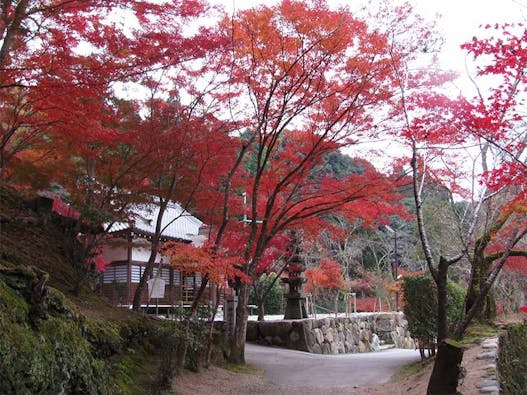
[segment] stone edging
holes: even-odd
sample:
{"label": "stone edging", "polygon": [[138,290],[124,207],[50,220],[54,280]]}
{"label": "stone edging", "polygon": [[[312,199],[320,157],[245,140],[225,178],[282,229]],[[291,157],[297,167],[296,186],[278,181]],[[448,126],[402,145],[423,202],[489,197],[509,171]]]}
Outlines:
{"label": "stone edging", "polygon": [[497,365],[499,341],[497,336],[483,340],[482,344],[483,351],[477,357],[477,359],[484,360],[488,360],[489,363],[486,367],[486,374],[482,377],[480,382],[476,386],[479,392],[479,393],[497,395],[500,393],[500,388],[498,378]]}

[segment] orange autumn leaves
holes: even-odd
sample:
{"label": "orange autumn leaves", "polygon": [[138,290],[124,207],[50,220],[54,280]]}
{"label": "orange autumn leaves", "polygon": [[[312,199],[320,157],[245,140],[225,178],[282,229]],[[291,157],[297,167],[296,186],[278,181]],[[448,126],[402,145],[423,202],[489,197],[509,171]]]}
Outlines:
{"label": "orange autumn leaves", "polygon": [[338,262],[324,257],[320,262],[319,266],[315,268],[311,268],[307,269],[305,274],[308,281],[308,288],[314,291],[318,288],[322,288],[335,291],[345,287],[346,283],[342,275],[341,268]]}
{"label": "orange autumn leaves", "polygon": [[164,256],[169,257],[171,266],[185,273],[192,273],[199,272],[203,276],[207,275],[210,282],[217,285],[222,285],[225,281],[239,277],[246,282],[250,281],[247,275],[237,268],[237,264],[240,263],[240,259],[236,257],[221,256],[213,253],[213,248],[206,245],[200,247],[196,247],[190,244],[175,242],[168,242],[163,245],[162,252]]}

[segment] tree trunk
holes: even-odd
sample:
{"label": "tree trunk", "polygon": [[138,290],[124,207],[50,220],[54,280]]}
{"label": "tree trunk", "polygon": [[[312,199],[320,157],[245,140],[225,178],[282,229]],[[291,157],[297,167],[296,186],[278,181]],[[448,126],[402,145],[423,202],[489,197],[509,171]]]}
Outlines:
{"label": "tree trunk", "polygon": [[446,341],[442,341],[439,345],[432,373],[427,390],[427,394],[432,395],[447,395],[458,394],[457,389],[460,371],[460,367],[463,355],[463,348]]}
{"label": "tree trunk", "polygon": [[[190,321],[195,315],[199,304],[199,300],[203,294],[205,289],[208,282],[208,274],[203,277],[202,282],[197,294],[196,294],[190,309],[186,314],[184,313],[185,328],[184,335],[184,341],[182,345],[179,353],[177,366],[179,370],[183,369],[185,365],[186,357],[190,340]],[[214,318],[217,308],[219,301],[217,298],[214,315],[212,317],[211,326],[213,326]],[[207,351],[207,355],[209,355],[209,351]],[[207,366],[208,364],[208,356],[207,358]],[[210,344],[207,346],[210,347]]]}
{"label": "tree trunk", "polygon": [[440,258],[436,277],[434,279],[436,284],[437,290],[437,343],[439,344],[448,337],[448,327],[447,316],[448,296],[447,279],[448,269],[448,262],[442,257]]}
{"label": "tree trunk", "polygon": [[264,321],[265,319],[265,299],[263,298],[261,299],[259,299],[257,303],[258,303],[258,315],[257,320],[260,321]]}
{"label": "tree trunk", "polygon": [[184,369],[185,365],[186,357],[190,340],[190,322],[191,316],[184,316],[184,323],[183,342],[179,351],[179,355],[177,357],[177,369],[180,371]]}
{"label": "tree trunk", "polygon": [[231,344],[229,359],[230,362],[236,364],[245,364],[244,352],[246,336],[247,322],[248,314],[247,310],[248,294],[248,286],[246,283],[242,283],[239,288],[238,297],[238,304],[236,312],[236,324],[234,330],[233,338]]}
{"label": "tree trunk", "polygon": [[135,291],[132,305],[132,309],[138,311],[141,307],[141,302],[142,296],[147,284],[148,279],[150,278],[155,264],[155,260],[157,255],[158,243],[153,241],[151,247],[151,251],[150,255],[149,260],[141,277],[138,285]]}
{"label": "tree trunk", "polygon": [[[209,281],[209,277],[208,272],[202,279],[200,286],[197,292],[194,296],[194,297],[190,310],[189,314],[190,316],[194,316],[196,312],[200,302],[202,299]],[[212,292],[212,288],[210,288],[211,293]]]}
{"label": "tree trunk", "polygon": [[[465,313],[467,313],[472,307],[479,296],[486,281],[490,274],[490,261],[487,261],[482,254],[480,255],[476,255],[471,265],[471,277],[467,293],[465,305]],[[473,319],[480,322],[491,322],[495,317],[495,302],[492,294],[489,292],[478,308]]]}
{"label": "tree trunk", "polygon": [[220,300],[220,287],[217,287],[216,290],[215,304],[211,313],[210,326],[207,341],[205,367],[207,368],[210,366],[212,354],[214,338],[214,329],[215,317],[218,311]]}
{"label": "tree trunk", "polygon": [[[155,264],[161,237],[163,231],[162,220],[168,204],[169,199],[162,199],[160,196],[159,201],[159,211],[156,220],[156,226],[154,234],[151,239],[150,256],[147,264],[134,295],[132,309],[138,311],[141,306],[141,298],[148,280],[151,276]],[[167,192],[167,196],[171,196],[175,186],[176,178],[173,176],[169,191]]]}

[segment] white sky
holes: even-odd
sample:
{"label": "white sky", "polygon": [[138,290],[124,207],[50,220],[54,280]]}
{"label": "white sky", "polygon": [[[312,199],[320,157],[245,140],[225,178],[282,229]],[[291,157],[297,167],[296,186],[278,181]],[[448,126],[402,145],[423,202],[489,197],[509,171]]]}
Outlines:
{"label": "white sky", "polygon": [[[470,41],[473,36],[481,35],[483,31],[479,26],[487,24],[521,22],[527,23],[527,0],[408,0],[423,17],[433,19],[439,13],[438,26],[445,40],[442,53],[440,57],[441,66],[446,69],[454,70],[465,76],[465,53],[460,49],[460,45],[465,42]],[[240,9],[248,8],[258,4],[273,4],[279,0],[208,0],[213,4],[221,4],[231,13],[233,8]],[[356,4],[364,4],[368,0],[327,0],[330,5],[348,5],[352,7]],[[470,89],[467,78],[462,78],[459,85],[463,91]],[[400,3],[404,0],[392,0]]]}
{"label": "white sky", "polygon": [[435,13],[440,14],[438,26],[443,35],[445,41],[441,58],[442,66],[464,72],[465,53],[459,48],[462,43],[469,41],[475,36],[481,35],[484,31],[480,26],[506,23],[527,22],[527,0],[412,0],[417,9],[423,16],[433,18]]}

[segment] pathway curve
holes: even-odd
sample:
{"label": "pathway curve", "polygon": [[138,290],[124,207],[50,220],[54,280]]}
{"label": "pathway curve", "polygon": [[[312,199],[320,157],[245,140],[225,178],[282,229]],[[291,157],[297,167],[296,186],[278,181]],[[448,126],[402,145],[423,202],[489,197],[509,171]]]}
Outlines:
{"label": "pathway curve", "polygon": [[385,383],[394,375],[399,367],[420,360],[419,352],[415,350],[392,349],[371,353],[349,354],[327,355],[315,354],[292,350],[250,344],[246,344],[245,357],[247,363],[265,369],[264,375],[267,380],[279,386],[317,388],[354,388]]}

